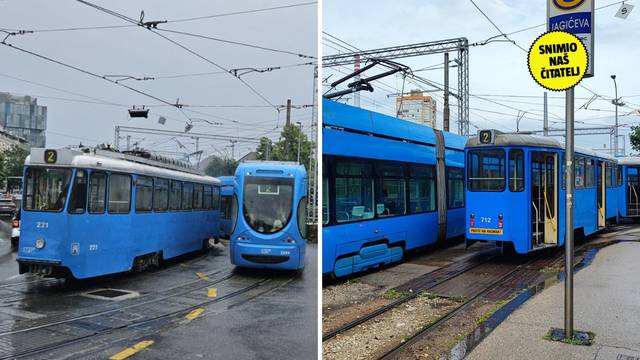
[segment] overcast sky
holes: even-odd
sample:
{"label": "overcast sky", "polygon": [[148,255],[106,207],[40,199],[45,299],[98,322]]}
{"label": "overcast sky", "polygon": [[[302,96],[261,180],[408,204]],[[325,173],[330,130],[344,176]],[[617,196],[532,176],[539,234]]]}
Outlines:
{"label": "overcast sky", "polygon": [[[188,74],[218,72],[213,74],[142,81],[129,80],[122,83],[172,103],[205,106],[183,108],[187,117],[173,106],[154,106],[162,103],[124,88],[4,46],[0,46],[0,92],[35,95],[39,103],[48,107],[47,147],[57,147],[82,142],[86,144],[113,142],[115,125],[183,131],[188,117],[223,123],[215,126],[195,119],[192,132],[196,132],[257,138],[262,135],[277,139],[285,120],[285,111],[280,114],[268,104],[283,105],[289,97],[295,105],[311,104],[313,93],[313,65],[293,66],[269,72],[245,74],[241,77],[267,100],[262,99],[236,78],[203,60],[138,26],[91,30],[40,32],[7,38],[6,42],[25,49],[101,75],[127,75],[135,77],[169,77]],[[226,69],[277,67],[317,61],[296,54],[316,56],[317,42],[317,9],[315,4],[268,11],[162,24],[160,28],[181,31],[292,52],[292,54],[263,50],[171,33],[162,33]],[[72,0],[58,1],[32,0],[0,0],[0,29],[39,30],[94,26],[127,25],[127,22]],[[304,3],[310,0],[180,1],[161,1],[91,0],[91,2],[138,20],[142,9],[145,14],[144,21],[180,19]],[[160,151],[178,151],[177,141],[144,135],[132,135],[132,142]],[[208,154],[230,153],[228,141],[201,140],[200,147]],[[128,119],[127,106],[152,105],[149,119]],[[305,132],[310,133],[311,108],[292,110],[293,121],[302,121]],[[255,144],[237,143],[236,158],[254,148]],[[195,151],[195,140],[179,139],[188,151]],[[164,126],[157,124],[159,115],[168,119]],[[104,101],[121,106],[105,105]]]}
{"label": "overcast sky", "polygon": [[[337,0],[324,0],[323,5],[323,30],[361,49],[369,49],[467,36],[470,43],[479,42],[499,33],[468,0],[429,1],[407,0],[398,1],[366,0],[343,1]],[[538,86],[530,76],[526,66],[526,53],[508,42],[496,42],[483,46],[470,47],[470,94],[484,95],[503,104],[499,105],[472,97],[470,101],[471,110],[470,121],[478,127],[514,131],[518,110],[529,111],[519,125],[521,130],[542,130],[542,97],[544,89]],[[626,1],[636,6],[626,20],[614,17],[619,4],[596,11],[595,22],[595,76],[582,82],[587,88],[609,99],[614,97],[614,84],[609,75],[617,74],[618,93],[629,106],[620,109],[621,116],[640,108],[640,76],[638,70],[640,55],[640,2]],[[491,18],[503,32],[509,33],[546,22],[546,2],[542,0],[476,0],[476,4]],[[391,114],[395,111],[395,98],[385,96],[390,92],[401,92],[402,82],[398,75],[385,79],[386,85],[379,85],[373,93],[361,94],[361,106]],[[613,107],[610,101],[596,99],[587,109],[576,112],[576,127],[591,126],[609,126],[614,124]],[[564,93],[549,92],[549,109],[551,126],[555,128],[564,128]],[[443,54],[398,60],[415,70],[444,62]],[[545,29],[541,27],[511,35],[512,39],[526,49]],[[576,144],[592,148],[609,147],[609,136],[577,136]],[[582,88],[576,87],[576,109],[588,101],[593,94]],[[417,72],[420,76],[443,83],[443,70]],[[337,53],[340,47],[328,40],[326,34],[323,38],[323,51],[327,54]],[[640,116],[619,117],[620,124],[639,124]],[[438,100],[438,123],[441,127],[442,93],[432,93]],[[452,69],[451,76],[452,91],[456,90],[456,69]],[[501,95],[532,95],[540,98],[515,98]],[[600,0],[594,4],[599,7],[616,2]],[[621,127],[620,134],[628,134],[629,127]],[[452,119],[457,116],[457,108],[451,108]],[[331,74],[332,70],[324,69],[323,78]],[[407,82],[405,92],[415,87]],[[476,129],[471,125],[470,130],[474,134]],[[452,106],[456,104],[455,99],[451,99]],[[338,73],[330,79],[337,79]],[[349,70],[341,67],[342,72]],[[627,153],[629,148],[627,135]]]}

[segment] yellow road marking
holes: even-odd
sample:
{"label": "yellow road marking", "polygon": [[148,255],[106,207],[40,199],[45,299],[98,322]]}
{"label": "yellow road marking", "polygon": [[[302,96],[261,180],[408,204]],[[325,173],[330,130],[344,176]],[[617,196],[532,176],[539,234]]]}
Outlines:
{"label": "yellow road marking", "polygon": [[201,272],[196,272],[196,274],[200,279],[205,280],[209,280],[208,276],[205,274]]}
{"label": "yellow road marking", "polygon": [[188,313],[185,317],[188,320],[192,320],[199,316],[204,310],[203,308],[198,308]]}
{"label": "yellow road marking", "polygon": [[217,297],[217,288],[209,288],[208,291],[207,296],[211,298]]}
{"label": "yellow road marking", "polygon": [[142,341],[138,343],[133,346],[126,349],[110,357],[110,360],[121,360],[126,359],[140,351],[148,347],[154,343],[154,341],[152,340],[145,340],[147,341]]}

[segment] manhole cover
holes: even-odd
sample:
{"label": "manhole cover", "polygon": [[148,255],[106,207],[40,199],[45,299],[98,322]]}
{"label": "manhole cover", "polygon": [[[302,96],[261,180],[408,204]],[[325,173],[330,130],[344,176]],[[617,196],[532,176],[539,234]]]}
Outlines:
{"label": "manhole cover", "polygon": [[120,300],[127,299],[139,296],[139,293],[132,291],[116,289],[100,289],[85,293],[81,295],[91,298],[102,300]]}

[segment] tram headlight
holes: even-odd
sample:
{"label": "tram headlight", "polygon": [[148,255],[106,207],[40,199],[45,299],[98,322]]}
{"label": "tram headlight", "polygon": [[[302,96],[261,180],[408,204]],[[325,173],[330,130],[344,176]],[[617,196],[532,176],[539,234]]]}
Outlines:
{"label": "tram headlight", "polygon": [[501,214],[499,214],[498,219],[498,228],[503,228],[503,215]]}
{"label": "tram headlight", "polygon": [[45,244],[45,240],[42,238],[38,238],[35,243],[35,247],[38,249],[40,249],[44,248]]}
{"label": "tram headlight", "polygon": [[241,235],[237,237],[237,240],[240,241],[248,241],[251,239],[247,236]]}
{"label": "tram headlight", "polygon": [[283,241],[286,243],[291,244],[295,244],[296,242],[296,240],[294,238],[288,237]]}

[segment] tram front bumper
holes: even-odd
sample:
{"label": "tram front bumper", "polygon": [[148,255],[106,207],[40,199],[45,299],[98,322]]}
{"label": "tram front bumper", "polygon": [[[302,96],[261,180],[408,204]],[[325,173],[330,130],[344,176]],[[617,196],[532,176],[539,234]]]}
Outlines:
{"label": "tram front bumper", "polygon": [[281,245],[259,244],[255,244],[236,242],[234,246],[232,259],[234,264],[241,267],[262,268],[287,269],[298,269],[300,263],[299,259],[300,253],[299,248],[295,245]]}

